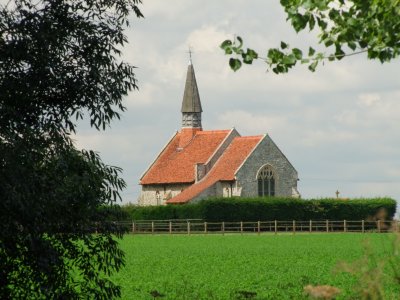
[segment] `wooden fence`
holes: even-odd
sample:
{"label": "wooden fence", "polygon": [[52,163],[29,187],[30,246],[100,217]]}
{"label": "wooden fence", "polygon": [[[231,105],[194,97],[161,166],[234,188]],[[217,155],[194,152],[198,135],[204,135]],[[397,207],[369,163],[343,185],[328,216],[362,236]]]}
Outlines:
{"label": "wooden fence", "polygon": [[349,221],[345,220],[335,221],[331,220],[287,221],[268,221],[246,222],[205,222],[201,220],[155,220],[153,221],[145,221],[119,222],[119,224],[125,227],[130,233],[137,234],[215,234],[235,233],[238,234],[252,233],[256,234],[267,233],[281,233],[286,232],[296,234],[294,233],[333,232],[358,232],[362,233],[369,232],[383,233],[388,232],[400,232],[399,221],[381,221],[383,220],[371,221],[362,220],[356,221]]}

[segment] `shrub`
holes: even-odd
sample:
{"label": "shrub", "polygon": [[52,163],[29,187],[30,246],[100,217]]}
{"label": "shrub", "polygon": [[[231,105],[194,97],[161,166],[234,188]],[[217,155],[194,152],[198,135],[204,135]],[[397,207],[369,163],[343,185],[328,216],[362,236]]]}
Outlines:
{"label": "shrub", "polygon": [[309,200],[278,197],[262,198],[258,197],[254,198],[242,198],[234,197],[232,198],[212,198],[201,201],[197,203],[180,205],[154,206],[141,207],[132,205],[121,207],[128,217],[129,215],[129,220],[162,220],[185,219],[201,219],[205,221],[246,221],[289,220],[369,220],[386,219],[391,220],[396,212],[396,201],[392,199],[388,198],[354,199],[349,200],[327,199],[313,199]]}
{"label": "shrub", "polygon": [[126,220],[165,220],[188,219],[203,219],[202,206],[195,204],[187,204],[183,205],[178,205],[156,206],[144,206],[128,205],[122,206],[122,210],[126,212]]}

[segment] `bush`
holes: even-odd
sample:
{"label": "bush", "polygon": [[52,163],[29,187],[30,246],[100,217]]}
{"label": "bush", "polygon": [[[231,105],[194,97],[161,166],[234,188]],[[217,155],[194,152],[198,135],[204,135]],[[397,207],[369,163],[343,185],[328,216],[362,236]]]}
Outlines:
{"label": "bush", "polygon": [[202,208],[199,204],[187,204],[183,205],[178,205],[156,206],[144,206],[128,205],[122,206],[122,209],[127,217],[126,221],[127,220],[165,220],[188,219],[203,219],[203,215]]}
{"label": "bush", "polygon": [[129,212],[123,207],[116,204],[112,204],[114,205],[104,205],[100,206],[97,210],[98,210],[99,218],[104,221],[122,221],[129,220],[130,216]]}
{"label": "bush", "polygon": [[305,200],[301,199],[273,197],[269,198],[213,198],[192,204],[142,207],[130,205],[121,207],[125,211],[130,220],[163,220],[186,219],[200,219],[211,222],[226,221],[256,221],[279,220],[370,220],[384,219],[391,220],[396,212],[396,201],[392,199],[388,198],[354,199],[348,200],[326,199],[317,199]]}

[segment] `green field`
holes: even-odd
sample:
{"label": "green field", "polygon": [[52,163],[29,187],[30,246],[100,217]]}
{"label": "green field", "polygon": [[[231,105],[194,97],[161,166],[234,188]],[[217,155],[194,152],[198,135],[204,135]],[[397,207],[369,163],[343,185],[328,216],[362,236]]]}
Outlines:
{"label": "green field", "polygon": [[[275,235],[196,235],[189,236],[177,235],[135,235],[126,235],[120,244],[126,254],[126,267],[113,277],[114,281],[122,286],[123,299],[153,299],[150,292],[155,290],[165,296],[160,299],[245,299],[242,291],[253,292],[257,295],[250,299],[304,299],[303,287],[309,284],[316,285],[332,285],[342,289],[339,299],[347,299],[352,298],[354,286],[358,285],[356,276],[341,272],[333,272],[339,261],[355,261],[363,256],[365,240],[369,241],[369,247],[376,261],[386,256],[392,251],[391,235],[387,234],[348,234],[303,234],[291,235],[287,234]],[[386,279],[385,290],[387,299],[396,299],[396,294],[400,296],[400,286]],[[389,278],[390,269],[384,272]]]}

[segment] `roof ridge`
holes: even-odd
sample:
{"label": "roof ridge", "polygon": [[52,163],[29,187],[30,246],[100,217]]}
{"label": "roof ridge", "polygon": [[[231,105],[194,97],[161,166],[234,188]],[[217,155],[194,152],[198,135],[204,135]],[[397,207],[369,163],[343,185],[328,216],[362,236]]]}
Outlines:
{"label": "roof ridge", "polygon": [[[229,131],[222,142],[220,144],[215,150],[214,152],[205,163],[205,165],[208,165],[210,162],[215,156],[221,148],[222,146],[233,133],[234,135],[234,131],[235,132],[240,136],[239,132],[233,127],[233,128],[229,130]],[[226,149],[231,144],[235,137],[232,138],[232,139],[222,152],[214,163],[215,164]]]}
{"label": "roof ridge", "polygon": [[255,135],[253,136],[241,136],[234,138],[237,139],[256,139],[261,138],[265,135]]}
{"label": "roof ridge", "polygon": [[262,141],[267,137],[267,134],[265,134],[260,136],[260,140],[257,143],[248,154],[243,161],[238,167],[235,171],[234,174],[235,178],[237,173],[240,169],[241,169],[244,164],[251,155]]}
{"label": "roof ridge", "polygon": [[220,133],[224,133],[229,132],[232,130],[230,129],[225,129],[227,130],[223,129],[225,130],[203,130],[195,133],[198,134],[205,134]]}

